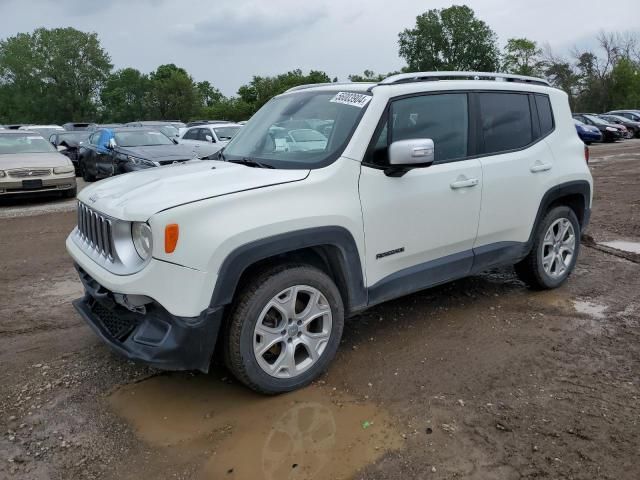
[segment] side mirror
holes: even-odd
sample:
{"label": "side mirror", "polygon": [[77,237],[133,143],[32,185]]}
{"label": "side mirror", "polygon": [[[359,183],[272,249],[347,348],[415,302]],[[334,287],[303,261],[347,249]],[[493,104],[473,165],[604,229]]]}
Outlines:
{"label": "side mirror", "polygon": [[432,139],[411,139],[407,140],[402,140],[394,142],[389,146],[389,162],[390,166],[385,170],[385,175],[393,177],[398,177],[402,176],[410,170],[414,168],[428,167],[434,162],[434,158],[435,147]]}
{"label": "side mirror", "polygon": [[115,139],[112,138],[108,141],[107,145],[107,149],[108,149],[112,150],[116,148],[117,145],[116,144]]}
{"label": "side mirror", "polygon": [[208,142],[213,143],[213,137],[210,135],[206,135],[205,137]]}

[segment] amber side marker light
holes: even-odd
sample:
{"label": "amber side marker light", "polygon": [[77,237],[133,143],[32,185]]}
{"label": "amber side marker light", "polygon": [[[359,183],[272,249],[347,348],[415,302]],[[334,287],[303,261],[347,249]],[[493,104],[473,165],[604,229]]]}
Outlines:
{"label": "amber side marker light", "polygon": [[179,224],[168,224],[165,228],[165,253],[173,253],[175,250],[178,242],[179,236]]}

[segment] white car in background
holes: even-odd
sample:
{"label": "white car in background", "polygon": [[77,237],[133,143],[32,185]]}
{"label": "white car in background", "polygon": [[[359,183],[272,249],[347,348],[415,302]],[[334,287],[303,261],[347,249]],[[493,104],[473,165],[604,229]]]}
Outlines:
{"label": "white car in background", "polygon": [[179,140],[180,144],[192,146],[194,153],[201,158],[209,156],[221,150],[238,132],[242,127],[242,125],[233,123],[213,123],[209,124],[199,125],[186,129]]}
{"label": "white car in background", "polygon": [[34,132],[40,134],[44,138],[48,140],[53,134],[63,132],[66,130],[62,126],[56,125],[28,125],[19,127],[19,130],[29,130],[30,132]]}

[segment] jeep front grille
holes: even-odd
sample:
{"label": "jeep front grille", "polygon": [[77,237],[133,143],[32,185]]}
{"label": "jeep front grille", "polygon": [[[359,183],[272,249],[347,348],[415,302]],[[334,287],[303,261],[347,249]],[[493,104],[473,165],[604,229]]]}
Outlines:
{"label": "jeep front grille", "polygon": [[18,170],[12,170],[8,171],[8,176],[15,178],[27,178],[40,177],[47,176],[51,174],[51,169],[20,169]]}
{"label": "jeep front grille", "polygon": [[101,255],[103,255],[112,261],[114,257],[113,225],[111,220],[90,208],[81,202],[78,202],[78,230],[82,238]]}

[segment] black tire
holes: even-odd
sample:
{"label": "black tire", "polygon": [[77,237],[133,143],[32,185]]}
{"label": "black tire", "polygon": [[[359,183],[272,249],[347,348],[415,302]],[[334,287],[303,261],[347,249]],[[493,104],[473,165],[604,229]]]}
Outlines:
{"label": "black tire", "polygon": [[85,163],[83,158],[79,158],[79,165],[82,177],[85,182],[93,182],[97,179],[96,178],[95,176],[88,173]]}
{"label": "black tire", "polygon": [[[557,288],[565,282],[573,270],[579,255],[580,247],[580,225],[574,211],[570,208],[566,206],[558,206],[549,211],[538,225],[535,234],[532,248],[528,255],[521,261],[514,266],[518,277],[530,287],[534,289],[540,290]],[[575,248],[572,259],[565,273],[559,277],[554,278],[547,274],[544,269],[542,263],[544,237],[548,230],[555,221],[564,218],[568,219],[573,227],[575,238]]]}
{"label": "black tire", "polygon": [[77,187],[74,187],[74,188],[67,190],[64,191],[63,196],[67,198],[75,198],[77,194]]}
{"label": "black tire", "polygon": [[[239,381],[255,391],[265,394],[278,394],[298,389],[307,385],[324,372],[334,357],[339,346],[344,324],[344,308],[342,299],[337,287],[330,277],[317,268],[301,264],[286,264],[265,270],[255,276],[238,294],[224,328],[224,357],[227,367]],[[307,285],[320,291],[325,297],[331,310],[332,318],[332,326],[329,339],[316,363],[295,377],[279,378],[269,375],[259,364],[255,354],[253,345],[255,328],[261,313],[267,303],[279,293],[286,289],[296,285]]]}

